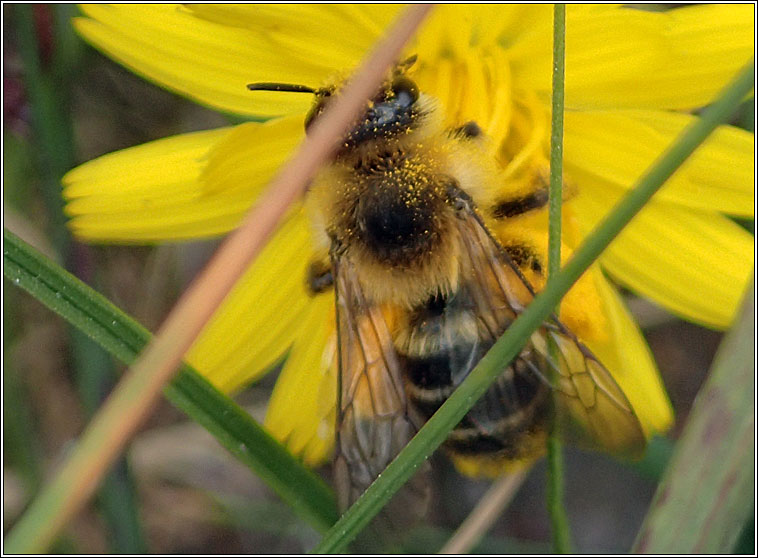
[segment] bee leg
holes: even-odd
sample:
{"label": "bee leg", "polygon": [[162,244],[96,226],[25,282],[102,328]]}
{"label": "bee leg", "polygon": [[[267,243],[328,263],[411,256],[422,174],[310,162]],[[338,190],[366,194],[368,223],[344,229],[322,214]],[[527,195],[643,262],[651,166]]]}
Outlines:
{"label": "bee leg", "polygon": [[513,262],[522,269],[530,268],[533,272],[541,275],[543,271],[543,267],[541,259],[536,251],[529,245],[512,243],[513,244],[504,244],[503,248],[508,254]]}
{"label": "bee leg", "polygon": [[456,137],[464,139],[471,139],[479,137],[483,134],[483,132],[479,125],[474,121],[470,121],[456,128],[452,129],[450,133],[451,137]]}
{"label": "bee leg", "polygon": [[[508,198],[504,198],[494,204],[490,210],[493,217],[497,219],[504,219],[518,216],[533,210],[541,209],[547,206],[549,199],[549,169],[544,168],[536,170],[531,182],[531,191],[527,194],[519,195]],[[563,200],[569,200],[576,192],[575,187],[563,177]]]}
{"label": "bee leg", "polygon": [[548,202],[548,188],[542,185],[530,193],[525,195],[499,201],[492,208],[492,215],[497,219],[504,219],[514,217],[525,213],[529,211],[542,208],[546,206]]}
{"label": "bee leg", "polygon": [[306,279],[306,285],[308,292],[312,295],[318,294],[326,291],[332,287],[334,282],[331,266],[326,261],[315,260],[309,266]]}

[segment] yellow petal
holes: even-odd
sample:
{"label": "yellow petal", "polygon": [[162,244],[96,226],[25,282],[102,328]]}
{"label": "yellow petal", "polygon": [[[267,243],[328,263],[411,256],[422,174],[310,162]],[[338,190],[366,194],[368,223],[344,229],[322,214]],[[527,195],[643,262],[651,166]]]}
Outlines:
{"label": "yellow petal", "polygon": [[457,33],[463,37],[468,45],[488,47],[496,45],[511,44],[518,41],[522,34],[529,32],[536,20],[543,17],[550,18],[552,13],[552,6],[546,5],[500,4],[448,4],[437,7],[430,18],[437,17],[444,17],[448,19],[450,32]]}
{"label": "yellow petal", "polygon": [[202,18],[228,26],[242,27],[253,32],[255,37],[264,37],[273,44],[272,58],[276,58],[277,52],[284,52],[305,64],[320,68],[323,78],[331,73],[351,68],[359,63],[363,57],[401,10],[401,5],[378,5],[320,4],[314,5],[292,4],[225,5],[219,4],[189,5],[188,9]]}
{"label": "yellow petal", "polygon": [[72,217],[70,226],[77,237],[92,241],[126,242],[188,239],[219,235],[235,228],[273,174],[287,158],[302,135],[302,116],[294,116],[261,124],[249,123],[233,128],[189,134],[160,140],[100,157],[73,170],[64,177],[64,195],[69,201],[65,212]]}
{"label": "yellow petal", "polygon": [[[692,210],[668,203],[652,200],[632,221],[611,244],[601,257],[601,263],[616,280],[633,290],[653,300],[683,318],[717,328],[725,328],[730,325],[746,288],[754,263],[754,241],[751,235],[726,217],[714,212]],[[583,180],[581,193],[572,203],[577,215],[577,220],[586,235],[598,221],[621,197],[622,191],[607,183],[588,178]]]}
{"label": "yellow petal", "polygon": [[265,186],[290,156],[305,136],[304,125],[305,114],[297,114],[263,123],[248,123],[240,125],[218,142],[210,152],[201,179],[203,183],[203,190],[206,195],[222,194],[232,199],[238,196],[249,204],[259,196]]}
{"label": "yellow petal", "polygon": [[587,345],[611,373],[633,407],[648,438],[654,433],[664,433],[671,427],[673,420],[673,412],[651,353],[638,327],[632,318],[618,294],[605,279],[599,271],[595,270],[593,274],[594,281],[601,298],[610,334],[607,339],[598,341],[588,340]]}
{"label": "yellow petal", "polygon": [[325,460],[333,448],[337,390],[334,329],[334,299],[332,293],[317,296],[311,300],[307,311],[303,318],[299,336],[282,371],[272,394],[264,425],[275,437],[285,443],[294,454],[301,456],[308,464],[315,464]]}
{"label": "yellow petal", "polygon": [[472,30],[475,19],[476,7],[450,4],[439,8],[432,12],[419,31],[417,37],[412,44],[412,49],[419,54],[421,60],[453,59],[465,57],[470,48]]}
{"label": "yellow petal", "polygon": [[[753,7],[746,4],[684,7],[663,12],[649,12],[628,8],[597,7],[591,10],[568,6],[566,28],[566,74],[565,91],[567,108],[656,108],[689,109],[710,103],[717,94],[750,59],[754,50],[754,20]],[[523,87],[537,89],[545,100],[550,100],[552,39],[545,27],[542,43],[535,41],[513,53],[516,82]]]}
{"label": "yellow petal", "polygon": [[483,127],[489,142],[493,149],[502,142],[508,134],[513,108],[511,93],[512,82],[507,61],[501,52],[493,51],[486,55],[473,52],[467,53],[463,59],[456,60],[446,59],[431,62],[421,60],[413,77],[423,92],[429,95],[439,102],[446,127],[456,127],[473,120]]}
{"label": "yellow petal", "polygon": [[63,195],[68,201],[66,212],[71,218],[69,225],[77,237],[92,241],[148,241],[162,239],[192,238],[217,234],[231,229],[238,220],[245,208],[239,208],[231,214],[228,204],[218,206],[213,199],[202,199],[200,176],[210,149],[230,133],[231,128],[187,134],[160,140],[100,157],[69,172],[63,179]]}
{"label": "yellow petal", "polygon": [[490,19],[499,26],[496,41],[499,46],[507,51],[509,58],[517,65],[521,64],[525,58],[544,52],[552,60],[552,38],[553,6],[549,4],[515,4],[505,6],[497,5],[497,17]]}
{"label": "yellow petal", "polygon": [[[251,82],[268,81],[317,85],[326,77],[323,66],[313,62],[317,55],[308,60],[282,49],[265,34],[254,30],[220,24],[194,15],[191,11],[178,5],[144,4],[83,6],[83,10],[87,17],[74,19],[75,28],[86,40],[135,72],[172,90],[212,107],[241,114],[270,116],[306,111],[312,100],[311,95],[248,91],[246,85]],[[317,29],[322,34],[327,30]]]}
{"label": "yellow petal", "polygon": [[311,257],[309,224],[303,210],[299,210],[281,226],[254,263],[224,301],[187,355],[187,360],[215,385],[225,391],[232,391],[257,378],[282,356],[296,338],[311,300],[305,289],[306,268]]}
{"label": "yellow petal", "polygon": [[[587,111],[589,112],[566,112],[564,150],[567,171],[571,174],[577,169],[625,188],[631,187],[696,116],[660,111]],[[754,134],[731,126],[720,126],[669,180],[657,195],[659,200],[671,202],[698,209],[723,212],[735,215],[750,216],[754,215]]]}

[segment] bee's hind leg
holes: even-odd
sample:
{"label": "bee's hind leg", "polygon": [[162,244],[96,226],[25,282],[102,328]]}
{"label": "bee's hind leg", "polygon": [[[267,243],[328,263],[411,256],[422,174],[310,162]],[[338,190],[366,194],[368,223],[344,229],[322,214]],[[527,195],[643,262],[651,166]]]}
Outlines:
{"label": "bee's hind leg", "polygon": [[549,196],[548,190],[546,186],[538,186],[535,190],[525,195],[501,200],[492,207],[492,216],[497,219],[505,219],[517,216],[533,210],[540,209],[547,205]]}
{"label": "bee's hind leg", "polygon": [[[530,191],[502,199],[495,203],[491,209],[491,215],[496,219],[505,219],[519,216],[528,212],[545,208],[549,200],[549,168],[543,168],[535,171],[532,181]],[[567,181],[564,176],[563,185],[563,200],[566,201],[575,195],[576,189],[572,183]]]}
{"label": "bee's hind leg", "polygon": [[480,126],[474,121],[470,121],[458,127],[451,129],[449,133],[451,137],[457,137],[463,139],[473,139],[482,136],[483,132]]}

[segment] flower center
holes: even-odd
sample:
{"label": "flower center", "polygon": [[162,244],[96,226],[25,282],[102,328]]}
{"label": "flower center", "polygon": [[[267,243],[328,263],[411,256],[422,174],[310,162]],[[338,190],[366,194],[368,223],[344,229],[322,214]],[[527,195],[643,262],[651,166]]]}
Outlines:
{"label": "flower center", "polygon": [[454,128],[466,122],[474,121],[481,127],[488,139],[493,153],[504,173],[505,182],[504,189],[508,192],[525,192],[549,173],[548,157],[549,139],[549,119],[547,110],[533,92],[514,90],[509,60],[503,51],[476,45],[456,58],[438,57],[432,60],[420,58],[417,71],[414,76],[423,91],[438,99],[445,117],[445,127]]}

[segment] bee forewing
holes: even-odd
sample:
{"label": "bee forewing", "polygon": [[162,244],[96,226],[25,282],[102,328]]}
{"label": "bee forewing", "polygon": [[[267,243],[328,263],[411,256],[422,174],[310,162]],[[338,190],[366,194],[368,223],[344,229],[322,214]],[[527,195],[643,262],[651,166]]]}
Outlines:
{"label": "bee forewing", "polygon": [[[349,261],[334,260],[336,286],[340,364],[340,394],[335,471],[339,502],[342,510],[352,504],[397,455],[418,430],[412,419],[404,388],[400,365],[385,318],[380,308],[369,304],[365,297]],[[419,503],[419,507],[425,507],[425,495]],[[425,510],[421,509],[412,515],[420,515]]]}
{"label": "bee forewing", "polygon": [[532,337],[531,341],[536,350],[541,353],[548,366],[548,374],[552,374],[557,414],[566,435],[579,445],[597,448],[619,455],[638,457],[645,447],[646,439],[638,418],[623,392],[606,368],[596,359],[592,353],[561,325],[562,331],[538,331]]}
{"label": "bee forewing", "polygon": [[[645,447],[646,439],[638,418],[623,392],[607,369],[594,356],[563,324],[553,319],[536,331],[522,352],[521,357],[528,360],[533,371],[554,389],[556,410],[565,434],[580,446],[588,446],[621,455],[638,456]],[[494,277],[502,295],[514,317],[520,314],[533,297],[534,290],[504,250],[490,234],[473,211],[462,223],[461,229],[468,255],[474,267],[489,270],[486,274],[481,271],[473,275]]]}

